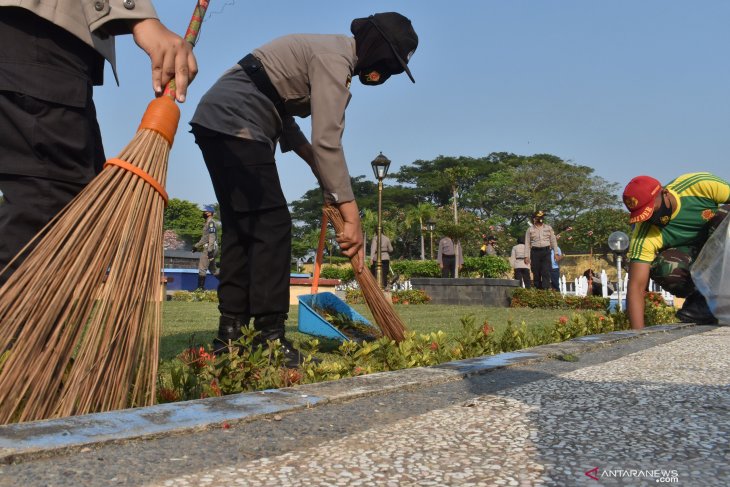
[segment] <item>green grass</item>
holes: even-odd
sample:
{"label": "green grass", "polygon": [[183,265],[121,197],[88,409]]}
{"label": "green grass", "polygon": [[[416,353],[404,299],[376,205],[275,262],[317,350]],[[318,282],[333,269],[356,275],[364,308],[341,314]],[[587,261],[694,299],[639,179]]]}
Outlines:
{"label": "green grass", "polygon": [[[473,314],[477,323],[487,322],[496,330],[500,330],[510,320],[518,326],[523,320],[529,328],[551,326],[560,316],[569,315],[571,311],[563,310],[444,305],[424,304],[426,305],[396,305],[395,309],[409,330],[424,334],[441,330],[450,336],[455,336],[461,328],[460,318]],[[163,306],[163,319],[160,359],[167,362],[189,346],[210,345],[217,331],[219,313],[217,307],[217,303],[166,301]],[[287,337],[296,343],[312,337],[297,332],[298,312],[297,306],[291,306],[286,327]],[[320,351],[327,352],[337,347],[340,343],[333,340],[321,339]],[[353,305],[354,309],[374,323],[371,315],[366,305]]]}

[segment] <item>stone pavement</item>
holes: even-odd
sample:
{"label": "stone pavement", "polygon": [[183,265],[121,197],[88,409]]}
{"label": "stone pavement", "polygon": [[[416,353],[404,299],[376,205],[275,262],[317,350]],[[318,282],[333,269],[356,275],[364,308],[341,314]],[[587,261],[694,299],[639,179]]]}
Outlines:
{"label": "stone pavement", "polygon": [[[501,357],[452,363],[440,367],[384,374],[277,392],[313,402],[302,405],[288,398],[291,407],[276,406],[277,400],[266,403],[259,393],[257,406],[238,399],[238,408],[249,409],[250,417],[209,425],[205,431],[190,425],[183,430],[165,432],[160,422],[153,438],[95,444],[91,430],[85,440],[67,423],[54,434],[73,438],[65,447],[50,432],[40,446],[31,441],[41,430],[0,427],[0,457],[15,464],[0,465],[0,485],[147,485],[151,486],[250,485],[556,485],[730,485],[730,356],[730,327],[658,327],[646,333],[622,333],[584,338]],[[103,440],[114,434],[112,425]],[[267,412],[254,412],[264,405]]]}

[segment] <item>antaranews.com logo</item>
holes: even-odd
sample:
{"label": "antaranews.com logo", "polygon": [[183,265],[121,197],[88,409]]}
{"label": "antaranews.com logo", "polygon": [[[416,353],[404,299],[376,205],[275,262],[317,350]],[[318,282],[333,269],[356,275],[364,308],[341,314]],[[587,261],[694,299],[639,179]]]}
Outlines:
{"label": "antaranews.com logo", "polygon": [[605,468],[595,467],[585,472],[585,476],[597,481],[608,478],[627,478],[652,479],[658,483],[679,483],[679,475],[677,470],[653,469],[644,470],[640,469]]}

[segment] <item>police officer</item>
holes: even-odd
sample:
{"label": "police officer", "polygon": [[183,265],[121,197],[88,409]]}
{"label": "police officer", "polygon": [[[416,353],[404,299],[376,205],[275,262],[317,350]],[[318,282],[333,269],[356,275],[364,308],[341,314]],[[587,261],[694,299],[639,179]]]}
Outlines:
{"label": "police officer", "polygon": [[555,253],[555,259],[558,263],[562,257],[558,248],[557,240],[554,232],[551,226],[544,223],[544,217],[545,215],[543,211],[535,211],[532,216],[532,221],[533,225],[527,230],[525,237],[525,244],[526,250],[525,263],[531,266],[534,284],[537,289],[551,289],[550,275],[551,267],[551,247]]}
{"label": "police officer", "polygon": [[[352,189],[341,142],[352,77],[357,76],[364,85],[380,85],[393,75],[405,72],[413,79],[407,64],[419,41],[409,19],[397,13],[389,12],[356,19],[350,25],[354,36],[297,34],[280,37],[246,55],[222,76],[203,97],[190,123],[208,168],[219,203],[222,224],[226,230],[223,235],[219,295],[221,317],[214,348],[221,351],[228,342],[241,336],[241,329],[254,316],[253,326],[259,333],[255,345],[278,339],[289,366],[296,366],[300,361],[300,354],[285,337],[284,331],[289,307],[289,275],[291,239],[291,217],[280,184],[274,157],[277,143],[283,152],[293,150],[311,167],[323,190],[325,201],[338,209],[344,219],[344,230],[335,237],[344,255],[351,257],[359,253],[364,263],[363,238],[359,212]],[[293,118],[311,116],[311,145]]]}
{"label": "police officer", "polygon": [[529,266],[525,263],[526,253],[523,236],[519,236],[517,239],[517,244],[512,247],[509,261],[514,271],[514,279],[518,280],[523,287],[528,289],[531,288],[530,270]]}
{"label": "police officer", "polygon": [[[178,100],[183,101],[188,83],[198,69],[189,44],[161,24],[150,0],[108,0],[95,2],[74,0],[34,1],[0,0],[0,134],[0,188],[5,200],[0,209],[0,270],[101,170],[105,157],[93,99],[93,86],[103,84],[104,62],[108,60],[116,76],[114,45],[115,35],[132,33],[135,41],[151,58],[153,87],[158,94],[173,75],[177,85]],[[0,278],[0,286],[20,264],[25,252]]]}
{"label": "police officer", "polygon": [[205,206],[203,210],[203,218],[205,218],[205,222],[203,226],[201,239],[195,244],[194,248],[200,251],[198,270],[198,281],[197,288],[204,290],[206,277],[208,270],[213,275],[218,277],[218,273],[215,260],[218,253],[217,230],[217,225],[214,219],[214,208],[211,206]]}
{"label": "police officer", "polygon": [[676,314],[681,322],[709,324],[718,322],[710,310],[704,297],[696,289],[691,277],[690,268],[709,235],[730,211],[730,183],[710,173],[701,172],[684,174],[664,186],[655,178],[648,176],[638,176],[632,179],[624,189],[623,202],[630,212],[630,223],[635,224],[628,253],[629,262],[629,278],[627,294],[627,308],[632,328],[643,329],[645,305],[644,295],[650,277],[665,290],[679,297],[686,297],[684,304]]}

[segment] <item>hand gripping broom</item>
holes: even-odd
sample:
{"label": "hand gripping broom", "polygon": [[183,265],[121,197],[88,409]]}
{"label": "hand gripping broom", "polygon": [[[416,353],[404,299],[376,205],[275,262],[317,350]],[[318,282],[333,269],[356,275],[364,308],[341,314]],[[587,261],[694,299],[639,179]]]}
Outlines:
{"label": "hand gripping broom", "polygon": [[[360,256],[357,252],[350,260],[363,295],[376,323],[385,336],[399,343],[405,338],[405,326],[390,302],[386,299],[376,280],[369,271],[358,272],[360,265]],[[336,208],[330,205],[325,205],[323,209],[323,230],[328,218],[337,234],[344,231],[344,222],[340,213]]]}
{"label": "hand gripping broom", "polygon": [[[28,253],[25,260],[0,290],[0,420],[0,424],[57,417],[153,404],[155,400],[159,346],[162,290],[162,222],[167,196],[164,189],[169,153],[181,114],[174,100],[174,79],[166,87],[165,94],[150,103],[134,138],[116,158],[108,160],[104,170],[42,230],[19,254]],[[209,1],[199,0],[184,39],[194,45]]]}

